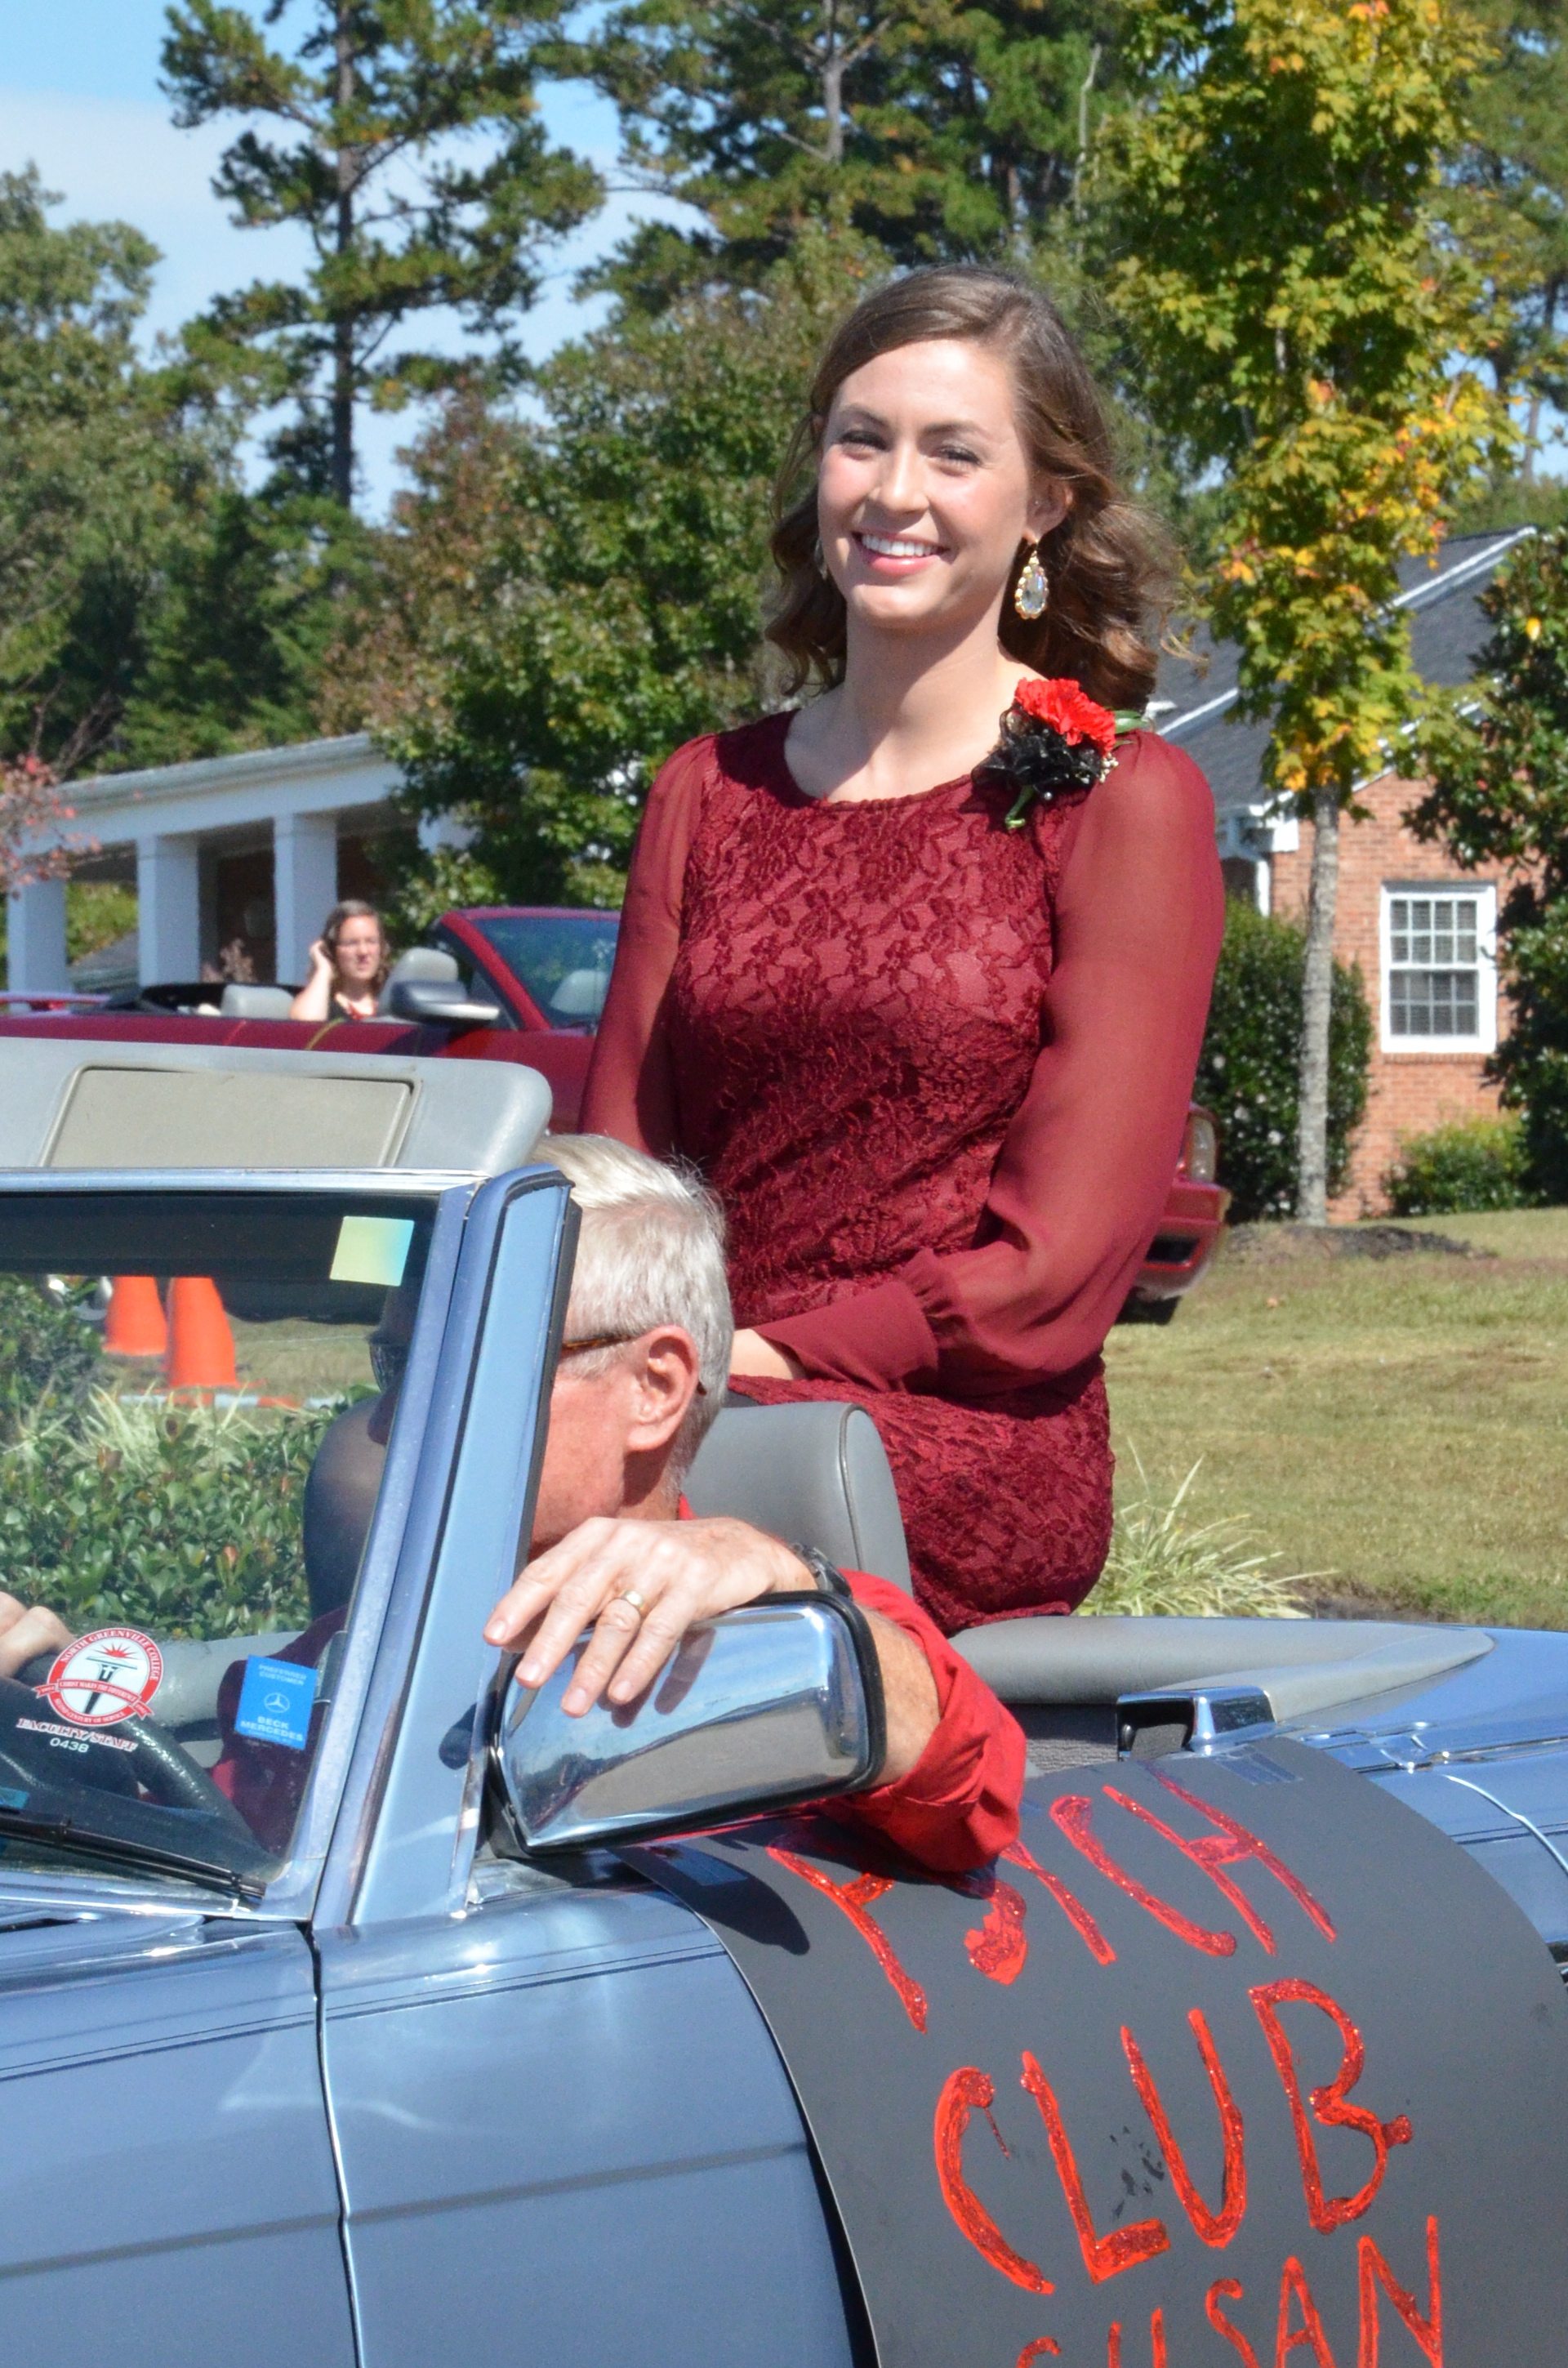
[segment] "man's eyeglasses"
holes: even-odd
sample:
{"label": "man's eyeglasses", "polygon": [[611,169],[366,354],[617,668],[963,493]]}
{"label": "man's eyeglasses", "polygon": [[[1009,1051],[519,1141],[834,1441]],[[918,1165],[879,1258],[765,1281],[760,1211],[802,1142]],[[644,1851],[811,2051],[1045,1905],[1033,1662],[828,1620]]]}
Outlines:
{"label": "man's eyeglasses", "polygon": [[[630,1344],[633,1340],[645,1337],[642,1333],[628,1335],[604,1334],[562,1341],[560,1352],[562,1356]],[[706,1384],[699,1380],[697,1385],[697,1395],[705,1396],[707,1393]]]}

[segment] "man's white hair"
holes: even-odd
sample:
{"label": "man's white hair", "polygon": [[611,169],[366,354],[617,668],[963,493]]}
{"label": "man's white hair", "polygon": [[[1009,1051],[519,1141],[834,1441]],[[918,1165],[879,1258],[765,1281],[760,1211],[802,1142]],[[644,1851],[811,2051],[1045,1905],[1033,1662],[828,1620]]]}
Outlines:
{"label": "man's white hair", "polygon": [[[632,1339],[662,1325],[678,1326],[691,1335],[698,1349],[701,1384],[673,1445],[672,1476],[683,1476],[722,1403],[727,1383],[733,1327],[725,1266],[724,1221],[718,1200],[697,1176],[602,1135],[547,1136],[536,1155],[567,1177],[582,1216],[567,1317],[566,1339],[611,1335]],[[606,1370],[620,1352],[608,1347],[574,1359],[577,1370],[588,1374]]]}

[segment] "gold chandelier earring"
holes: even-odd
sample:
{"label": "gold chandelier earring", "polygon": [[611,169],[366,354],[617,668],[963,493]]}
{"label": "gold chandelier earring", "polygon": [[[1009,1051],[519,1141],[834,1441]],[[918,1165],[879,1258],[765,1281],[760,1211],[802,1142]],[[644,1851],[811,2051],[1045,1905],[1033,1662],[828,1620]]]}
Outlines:
{"label": "gold chandelier earring", "polygon": [[1018,576],[1013,596],[1016,611],[1021,619],[1030,621],[1038,620],[1045,611],[1049,602],[1050,586],[1046,571],[1039,556],[1038,540],[1031,540],[1028,557]]}

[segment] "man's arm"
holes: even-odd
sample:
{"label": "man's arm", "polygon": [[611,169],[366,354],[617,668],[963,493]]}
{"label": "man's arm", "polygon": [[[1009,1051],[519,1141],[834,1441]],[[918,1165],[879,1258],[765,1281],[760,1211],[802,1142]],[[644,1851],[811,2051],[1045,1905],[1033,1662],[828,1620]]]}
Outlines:
{"label": "man's arm", "polygon": [[[542,1685],[588,1627],[594,1632],[562,1703],[569,1714],[581,1715],[602,1693],[616,1704],[632,1701],[651,1683],[692,1623],[772,1593],[794,1592],[815,1581],[790,1547],[741,1521],[726,1520],[665,1521],[591,1520],[528,1565],[485,1624],[488,1642],[522,1653],[517,1676],[529,1688]],[[867,1617],[883,1681],[888,1749],[877,1788],[831,1804],[835,1815],[879,1828],[909,1855],[938,1871],[962,1871],[985,1862],[1016,1836],[1024,1770],[1024,1741],[1017,1725],[912,1600],[886,1582],[851,1574],[850,1587]]]}
{"label": "man's arm", "polygon": [[822,1813],[844,1823],[876,1829],[915,1861],[937,1873],[964,1873],[986,1864],[1017,1839],[1027,1759],[1024,1736],[1016,1720],[912,1598],[885,1580],[849,1572],[850,1588],[869,1618],[896,1629],[921,1660],[936,1694],[938,1720],[917,1763],[896,1775],[890,1761],[881,1783],[870,1791],[835,1796],[818,1804]]}

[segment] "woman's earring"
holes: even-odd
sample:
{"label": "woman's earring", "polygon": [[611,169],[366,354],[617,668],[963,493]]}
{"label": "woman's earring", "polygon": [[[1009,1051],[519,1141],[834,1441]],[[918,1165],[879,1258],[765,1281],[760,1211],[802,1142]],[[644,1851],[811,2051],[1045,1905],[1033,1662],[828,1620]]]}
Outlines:
{"label": "woman's earring", "polygon": [[1018,617],[1030,621],[1040,619],[1047,608],[1050,591],[1049,579],[1039,556],[1038,541],[1031,541],[1028,556],[1020,573],[1014,591],[1014,604]]}
{"label": "woman's earring", "polygon": [[819,576],[826,580],[829,573],[825,561],[822,541],[819,535],[813,543],[812,563]]}

